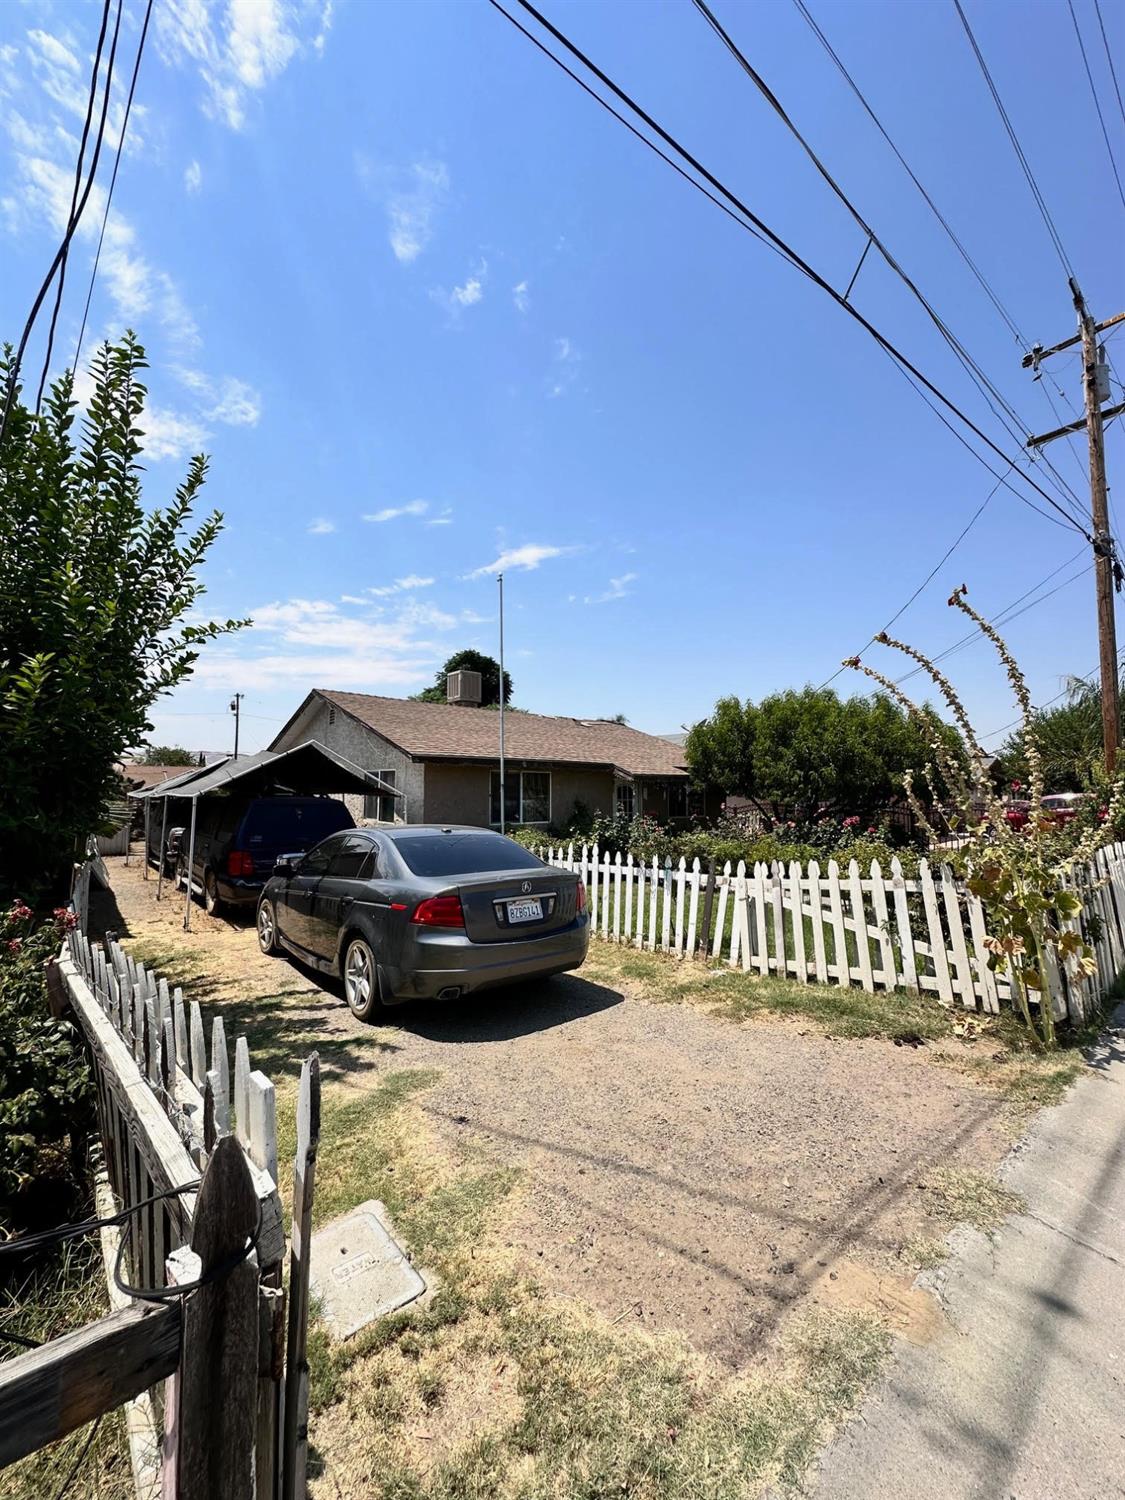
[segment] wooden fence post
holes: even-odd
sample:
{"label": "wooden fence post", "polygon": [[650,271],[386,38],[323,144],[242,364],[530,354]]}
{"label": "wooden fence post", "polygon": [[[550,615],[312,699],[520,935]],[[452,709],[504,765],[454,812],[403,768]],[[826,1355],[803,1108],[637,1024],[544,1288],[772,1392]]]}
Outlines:
{"label": "wooden fence post", "polygon": [[297,1116],[297,1148],[294,1175],[291,1239],[283,1446],[282,1500],[305,1500],[308,1439],[308,1393],[307,1332],[313,1197],[316,1159],[320,1128],[319,1054],[312,1053],[302,1067]]}
{"label": "wooden fence post", "polygon": [[[179,1370],[170,1382],[166,1411],[165,1500],[249,1500],[251,1485],[258,1396],[258,1265],[252,1255],[184,1298],[182,1358]],[[168,1260],[169,1275],[173,1281],[194,1281],[240,1252],[258,1224],[258,1199],[242,1150],[234,1136],[218,1139],[199,1188],[191,1232],[191,1252],[177,1251]]]}

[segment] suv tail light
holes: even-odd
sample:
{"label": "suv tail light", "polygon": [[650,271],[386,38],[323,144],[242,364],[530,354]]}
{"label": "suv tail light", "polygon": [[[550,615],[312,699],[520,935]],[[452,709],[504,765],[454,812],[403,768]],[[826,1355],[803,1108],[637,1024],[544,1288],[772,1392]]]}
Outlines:
{"label": "suv tail light", "polygon": [[577,885],[576,902],[576,914],[583,914],[587,908],[587,896],[585,884],[580,880]]}
{"label": "suv tail light", "polygon": [[446,928],[464,928],[465,924],[464,915],[460,897],[456,895],[445,895],[424,899],[415,909],[410,919],[412,924]]}
{"label": "suv tail light", "polygon": [[242,877],[252,877],[254,873],[254,863],[252,854],[246,851],[233,850],[228,854],[227,865],[227,871],[228,875],[235,878]]}

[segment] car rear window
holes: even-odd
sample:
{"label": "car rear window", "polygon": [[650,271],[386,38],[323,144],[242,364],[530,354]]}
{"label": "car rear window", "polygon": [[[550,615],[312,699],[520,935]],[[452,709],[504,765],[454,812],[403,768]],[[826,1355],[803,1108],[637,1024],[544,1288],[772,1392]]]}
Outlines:
{"label": "car rear window", "polygon": [[395,846],[410,870],[420,876],[445,877],[505,870],[529,869],[541,866],[542,862],[526,849],[501,835],[487,832],[470,832],[395,838]]}
{"label": "car rear window", "polygon": [[265,846],[284,850],[310,847],[332,833],[353,827],[355,822],[343,803],[331,798],[314,799],[280,798],[262,800],[249,809],[244,827],[243,834],[249,846]]}

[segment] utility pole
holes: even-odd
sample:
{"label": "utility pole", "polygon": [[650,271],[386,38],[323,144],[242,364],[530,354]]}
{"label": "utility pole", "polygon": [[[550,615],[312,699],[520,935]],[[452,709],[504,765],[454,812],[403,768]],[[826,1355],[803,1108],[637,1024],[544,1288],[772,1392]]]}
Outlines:
{"label": "utility pole", "polygon": [[237,691],[230,703],[230,710],[234,716],[235,721],[233,758],[238,759],[239,749],[240,707],[244,694]]}
{"label": "utility pole", "polygon": [[505,768],[505,686],[504,663],[504,605],[503,572],[497,575],[499,595],[499,655],[500,675],[499,698],[499,758],[500,807],[499,830],[502,835],[505,831],[506,791]]}
{"label": "utility pole", "polygon": [[1042,360],[1080,342],[1082,346],[1085,418],[1028,440],[1029,448],[1039,448],[1054,439],[1087,428],[1091,498],[1091,525],[1095,566],[1104,754],[1107,775],[1115,774],[1119,734],[1118,667],[1114,591],[1120,589],[1123,576],[1110,528],[1104,450],[1104,421],[1125,411],[1125,403],[1102,409],[1111,394],[1103,346],[1098,345],[1097,334],[1125,320],[1125,312],[1096,324],[1073,276],[1069,283],[1078,320],[1078,334],[1046,350],[1037,344],[1022,362],[1037,371]]}

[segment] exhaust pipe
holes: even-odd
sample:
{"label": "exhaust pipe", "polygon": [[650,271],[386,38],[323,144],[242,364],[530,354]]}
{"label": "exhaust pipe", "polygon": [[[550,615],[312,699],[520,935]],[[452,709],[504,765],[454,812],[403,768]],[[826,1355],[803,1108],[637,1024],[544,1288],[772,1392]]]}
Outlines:
{"label": "exhaust pipe", "polygon": [[438,991],[437,995],[437,999],[441,1001],[450,1001],[458,999],[462,992],[461,987],[457,986],[449,986]]}

